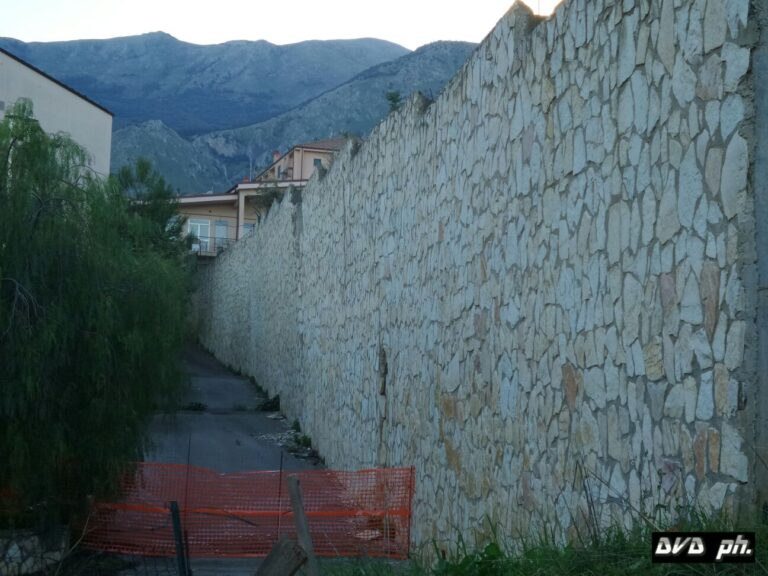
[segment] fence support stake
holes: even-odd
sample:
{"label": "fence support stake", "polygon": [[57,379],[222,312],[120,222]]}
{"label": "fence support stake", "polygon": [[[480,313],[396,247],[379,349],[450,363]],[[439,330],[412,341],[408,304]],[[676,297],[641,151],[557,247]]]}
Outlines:
{"label": "fence support stake", "polygon": [[305,551],[296,543],[286,537],[282,537],[273,548],[257,570],[256,576],[293,576],[306,561],[307,557]]}
{"label": "fence support stake", "polygon": [[186,564],[186,558],[185,547],[183,541],[182,531],[178,503],[175,501],[171,501],[170,506],[175,545],[178,572],[179,576],[188,576],[188,568]]}
{"label": "fence support stake", "polygon": [[290,496],[299,543],[306,554],[307,558],[307,570],[309,576],[319,576],[319,566],[314,552],[307,519],[304,511],[302,494],[299,481],[295,476],[290,476],[288,480]]}

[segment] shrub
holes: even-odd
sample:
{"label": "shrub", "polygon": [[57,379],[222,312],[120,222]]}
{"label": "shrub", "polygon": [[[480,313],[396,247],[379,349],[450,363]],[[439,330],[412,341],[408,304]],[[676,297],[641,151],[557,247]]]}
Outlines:
{"label": "shrub", "polygon": [[[185,247],[180,237],[180,223],[170,220],[174,211],[170,189],[144,165],[118,179],[101,180],[88,172],[85,152],[65,136],[46,134],[34,118],[30,103],[20,103],[11,109],[0,124],[0,460],[0,524],[13,526],[63,519],[89,494],[103,494],[112,490],[127,462],[138,459],[144,446],[146,425],[155,409],[175,403],[182,381],[177,358],[185,339],[188,276]],[[139,203],[128,199],[122,192],[129,183],[137,186]]]}

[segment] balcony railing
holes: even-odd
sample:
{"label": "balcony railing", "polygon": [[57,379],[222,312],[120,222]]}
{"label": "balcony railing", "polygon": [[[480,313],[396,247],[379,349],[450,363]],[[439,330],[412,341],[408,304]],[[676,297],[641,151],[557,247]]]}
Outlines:
{"label": "balcony railing", "polygon": [[201,256],[215,256],[227,249],[235,240],[230,238],[209,236],[202,236],[193,239],[191,251]]}

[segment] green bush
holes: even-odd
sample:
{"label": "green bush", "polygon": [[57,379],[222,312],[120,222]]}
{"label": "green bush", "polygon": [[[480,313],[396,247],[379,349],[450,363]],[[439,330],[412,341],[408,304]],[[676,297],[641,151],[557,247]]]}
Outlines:
{"label": "green bush", "polygon": [[[45,134],[33,116],[31,105],[23,102],[11,109],[0,124],[0,463],[0,525],[17,525],[64,519],[87,495],[109,493],[128,462],[139,458],[144,446],[146,425],[154,410],[176,403],[182,382],[177,359],[186,337],[189,265],[170,190],[145,162],[106,181],[89,174],[84,151],[65,136]],[[134,201],[124,194],[130,188]]]}

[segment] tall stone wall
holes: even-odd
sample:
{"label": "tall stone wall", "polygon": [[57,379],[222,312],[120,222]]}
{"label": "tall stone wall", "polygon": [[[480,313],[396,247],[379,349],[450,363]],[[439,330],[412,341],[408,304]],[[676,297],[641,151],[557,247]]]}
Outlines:
{"label": "tall stone wall", "polygon": [[502,19],[435,103],[416,96],[377,127],[362,146],[347,145],[327,175],[273,207],[252,238],[235,245],[202,274],[199,295],[201,340],[222,359],[248,373],[281,398],[284,410],[301,424],[332,468],[415,465],[417,476],[413,538],[418,545],[482,527],[486,518],[508,535],[550,528],[561,537],[574,537],[591,522],[630,524],[637,510],[652,511],[657,503],[696,503],[707,508],[730,510],[754,501],[757,335],[754,194],[749,178],[754,155],[753,81],[749,65],[756,32],[748,0],[569,0],[544,22],[518,4]]}

